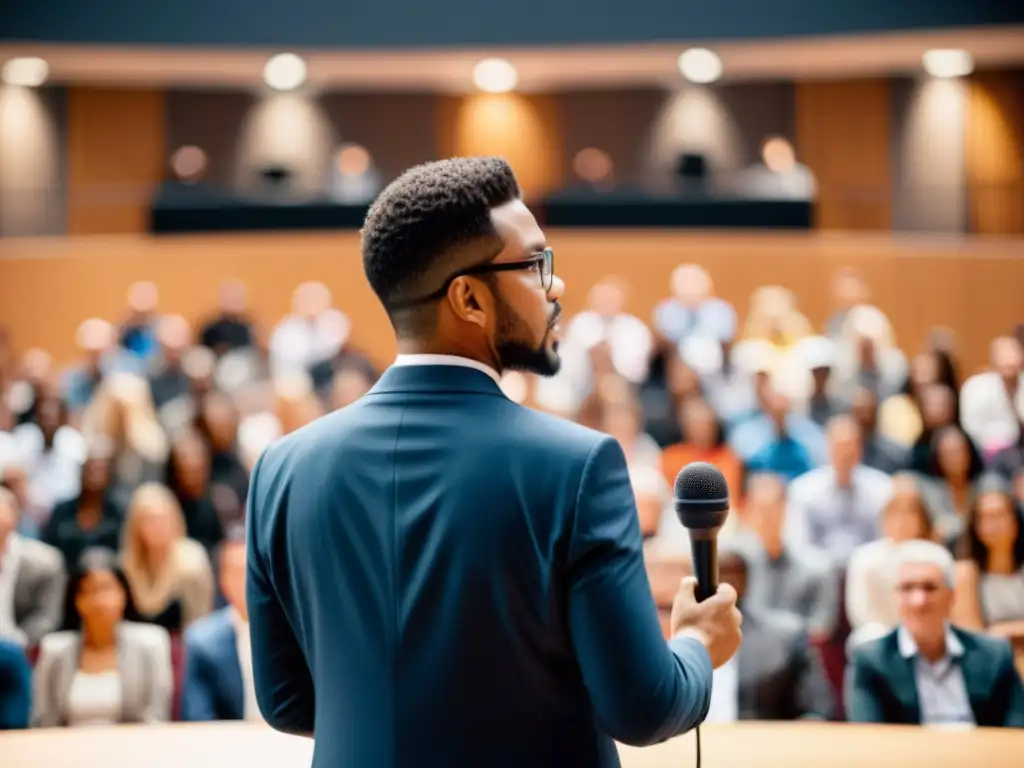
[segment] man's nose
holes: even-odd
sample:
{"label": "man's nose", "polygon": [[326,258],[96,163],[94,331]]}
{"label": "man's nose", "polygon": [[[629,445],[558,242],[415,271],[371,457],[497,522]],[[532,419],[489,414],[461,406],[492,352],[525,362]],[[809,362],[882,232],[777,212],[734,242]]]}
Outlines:
{"label": "man's nose", "polygon": [[564,293],[565,289],[565,283],[558,275],[552,277],[552,284],[547,294],[549,301],[555,301],[560,299]]}
{"label": "man's nose", "polygon": [[911,606],[918,608],[922,607],[928,599],[922,590],[913,590],[909,597]]}

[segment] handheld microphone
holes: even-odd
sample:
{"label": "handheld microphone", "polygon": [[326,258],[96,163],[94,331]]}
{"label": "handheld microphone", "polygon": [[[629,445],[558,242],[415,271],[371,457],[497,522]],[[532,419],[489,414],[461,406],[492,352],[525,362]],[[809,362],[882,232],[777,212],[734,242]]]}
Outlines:
{"label": "handheld microphone", "polygon": [[728,485],[722,473],[713,465],[701,462],[687,464],[679,473],[674,484],[674,506],[681,523],[689,532],[694,573],[697,579],[696,598],[701,602],[717,592],[719,573],[717,551],[717,536],[726,520],[730,506]]}

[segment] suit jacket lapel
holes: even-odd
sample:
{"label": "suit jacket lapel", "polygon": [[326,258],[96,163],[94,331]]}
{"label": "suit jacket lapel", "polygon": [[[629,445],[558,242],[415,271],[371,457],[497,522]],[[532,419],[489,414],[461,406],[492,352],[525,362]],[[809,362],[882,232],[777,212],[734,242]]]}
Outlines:
{"label": "suit jacket lapel", "polygon": [[914,658],[906,658],[900,653],[897,638],[897,633],[893,633],[889,639],[892,662],[889,672],[889,688],[906,714],[909,723],[919,723],[921,718],[920,703],[917,687]]}
{"label": "suit jacket lapel", "polygon": [[962,644],[964,651],[958,662],[967,692],[971,708],[978,725],[984,725],[985,703],[990,699],[992,681],[989,675],[985,672],[987,665],[985,658],[978,658],[977,649],[970,637],[954,628],[953,631]]}

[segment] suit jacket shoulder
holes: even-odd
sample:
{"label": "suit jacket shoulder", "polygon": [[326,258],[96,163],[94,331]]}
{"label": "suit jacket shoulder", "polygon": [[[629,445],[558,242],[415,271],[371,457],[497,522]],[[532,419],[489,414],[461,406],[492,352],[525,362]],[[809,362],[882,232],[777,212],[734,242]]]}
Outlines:
{"label": "suit jacket shoulder", "polygon": [[64,560],[60,550],[50,545],[38,540],[27,538],[23,538],[21,542],[22,550],[21,549],[22,567],[30,567],[37,572],[49,575],[60,574],[64,567]]}
{"label": "suit jacket shoulder", "polygon": [[893,630],[882,636],[859,645],[854,649],[850,663],[863,669],[872,669],[883,671],[898,652],[897,635],[898,630]]}
{"label": "suit jacket shoulder", "polygon": [[965,663],[970,666],[969,670],[965,668],[965,673],[978,673],[992,676],[993,680],[998,679],[1000,675],[1009,670],[1015,674],[1013,647],[1010,642],[1006,639],[969,631],[958,627],[953,627],[953,632],[961,642],[965,650]]}
{"label": "suit jacket shoulder", "polygon": [[40,659],[60,657],[72,650],[79,643],[79,633],[74,631],[60,631],[46,634],[40,641]]}
{"label": "suit jacket shoulder", "polygon": [[[479,429],[480,439],[496,443],[517,445],[545,454],[549,453],[584,461],[596,445],[610,436],[566,419],[517,404],[503,397],[485,398],[485,409],[516,429]],[[265,462],[269,467],[294,454],[307,455],[333,443],[344,442],[347,435],[370,420],[375,403],[373,398],[367,397],[345,408],[320,418],[273,443],[264,454]]]}
{"label": "suit jacket shoulder", "polygon": [[131,622],[122,622],[119,631],[122,639],[127,647],[132,646],[152,652],[161,653],[165,651],[169,654],[170,648],[170,636],[166,629],[157,625]]}

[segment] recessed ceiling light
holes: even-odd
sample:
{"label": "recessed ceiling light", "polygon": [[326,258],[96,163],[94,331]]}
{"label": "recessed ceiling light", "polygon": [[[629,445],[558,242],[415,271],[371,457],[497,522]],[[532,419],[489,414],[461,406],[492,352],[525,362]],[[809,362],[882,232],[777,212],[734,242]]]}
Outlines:
{"label": "recessed ceiling light", "polygon": [[518,83],[518,73],[515,67],[506,60],[498,58],[489,58],[478,62],[473,71],[473,81],[477,88],[483,91],[491,93],[506,93],[514,90]]}
{"label": "recessed ceiling light", "polygon": [[962,77],[970,74],[974,68],[973,58],[968,51],[960,49],[935,49],[925,52],[922,58],[923,67],[928,74],[937,78],[951,78]]}
{"label": "recessed ceiling light", "polygon": [[704,48],[693,48],[685,51],[678,57],[678,68],[683,77],[694,83],[701,84],[713,83],[721,77],[723,70],[722,62],[719,56],[711,50]]}
{"label": "recessed ceiling light", "polygon": [[44,59],[36,57],[21,57],[10,59],[4,62],[0,76],[4,83],[15,86],[30,87],[38,87],[46,81],[49,71],[48,63]]}
{"label": "recessed ceiling light", "polygon": [[266,64],[263,71],[263,79],[270,88],[280,91],[290,91],[298,88],[305,83],[307,75],[307,67],[305,61],[297,55],[292,53],[282,53],[271,58]]}

